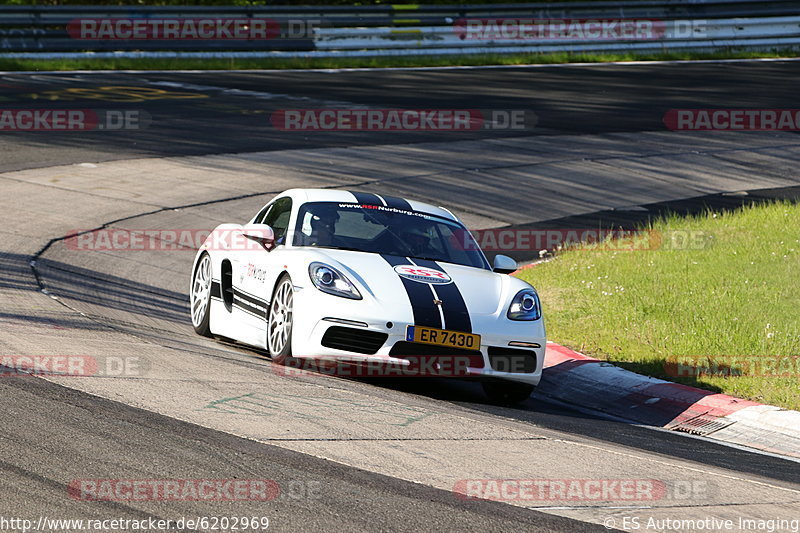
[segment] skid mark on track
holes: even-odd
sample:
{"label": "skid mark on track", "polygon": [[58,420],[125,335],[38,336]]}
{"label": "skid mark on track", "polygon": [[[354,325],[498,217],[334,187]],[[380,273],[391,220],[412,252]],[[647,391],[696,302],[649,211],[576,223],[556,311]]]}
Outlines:
{"label": "skid mark on track", "polygon": [[322,99],[286,94],[230,88],[228,87],[195,84],[164,81],[150,81],[142,78],[142,82],[157,86],[202,92],[210,92],[215,93],[221,96],[229,96],[251,98],[263,100],[278,100],[297,101],[307,103],[312,103],[331,106],[348,106],[354,108],[367,108],[368,106],[345,101]]}
{"label": "skid mark on track", "polygon": [[[435,413],[416,407],[392,403],[385,403],[378,405],[374,403],[344,399],[330,398],[320,398],[292,395],[273,395],[261,393],[250,393],[212,401],[200,410],[210,410],[233,415],[268,417],[290,413],[295,417],[313,420],[335,420],[339,422],[351,421],[405,427],[422,420]],[[377,414],[376,418],[368,417]]]}

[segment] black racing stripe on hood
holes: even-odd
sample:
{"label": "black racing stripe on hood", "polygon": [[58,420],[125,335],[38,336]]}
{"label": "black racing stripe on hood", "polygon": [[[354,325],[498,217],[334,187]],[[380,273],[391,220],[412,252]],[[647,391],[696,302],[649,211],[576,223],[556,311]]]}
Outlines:
{"label": "black racing stripe on hood", "polygon": [[377,195],[370,193],[359,192],[353,191],[348,191],[355,196],[356,200],[359,204],[366,205],[377,205],[379,206],[384,204],[380,200]]}
{"label": "black racing stripe on hood", "polygon": [[[444,317],[445,329],[472,333],[471,319],[464,299],[454,280],[447,284],[432,285],[442,303],[442,310]],[[445,271],[436,261],[412,258],[413,262],[420,266],[435,269],[441,271]]]}
{"label": "black racing stripe on hood", "polygon": [[[441,316],[438,308],[434,302],[434,297],[432,292],[427,284],[417,282],[398,276],[403,284],[411,305],[414,317],[414,325],[424,326],[442,329],[442,325]],[[385,254],[380,254],[392,267],[400,265],[410,264],[408,260],[402,257]]]}
{"label": "black racing stripe on hood", "polygon": [[381,195],[388,207],[410,211],[412,210],[410,203],[404,199],[396,197],[387,196]]}

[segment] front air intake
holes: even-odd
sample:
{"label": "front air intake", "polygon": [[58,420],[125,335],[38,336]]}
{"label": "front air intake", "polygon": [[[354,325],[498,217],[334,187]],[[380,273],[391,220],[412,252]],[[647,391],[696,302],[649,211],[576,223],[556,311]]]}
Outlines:
{"label": "front air intake", "polygon": [[488,349],[488,354],[491,367],[494,371],[513,373],[532,373],[536,370],[537,360],[536,352],[532,350],[518,349],[503,347],[490,347]]}
{"label": "front air intake", "polygon": [[362,329],[337,326],[331,326],[325,333],[321,341],[322,346],[335,349],[352,352],[371,355],[376,353],[383,346],[389,334]]}
{"label": "front air intake", "polygon": [[463,357],[466,360],[467,366],[471,368],[484,368],[485,365],[482,353],[476,350],[469,350],[461,348],[449,347],[402,341],[399,341],[395,343],[390,352],[391,357],[403,358],[415,360],[423,359],[429,357],[436,359],[441,358],[453,358],[453,360],[460,362]]}

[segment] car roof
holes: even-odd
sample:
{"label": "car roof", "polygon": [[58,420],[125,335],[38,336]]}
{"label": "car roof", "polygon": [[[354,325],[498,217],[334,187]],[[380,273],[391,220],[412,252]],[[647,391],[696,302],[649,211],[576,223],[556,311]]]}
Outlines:
{"label": "car roof", "polygon": [[394,206],[399,201],[407,203],[412,210],[442,217],[451,220],[458,221],[457,217],[447,209],[422,202],[386,195],[379,192],[363,191],[354,191],[327,189],[290,189],[281,194],[290,196],[299,203],[312,202],[319,202],[366,203],[358,199],[371,196],[376,205],[383,205]]}

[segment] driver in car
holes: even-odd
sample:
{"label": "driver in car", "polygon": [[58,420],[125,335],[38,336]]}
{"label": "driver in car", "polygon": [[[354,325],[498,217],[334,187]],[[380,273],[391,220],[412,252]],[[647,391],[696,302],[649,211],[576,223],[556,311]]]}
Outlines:
{"label": "driver in car", "polygon": [[431,255],[433,251],[431,248],[431,240],[427,232],[419,226],[411,226],[404,229],[401,235],[403,244],[407,249],[410,256],[426,257]]}
{"label": "driver in car", "polygon": [[311,226],[311,234],[309,238],[310,244],[314,246],[336,246],[335,231],[335,226],[340,217],[338,212],[335,207],[323,206],[318,206],[314,211],[310,222]]}

